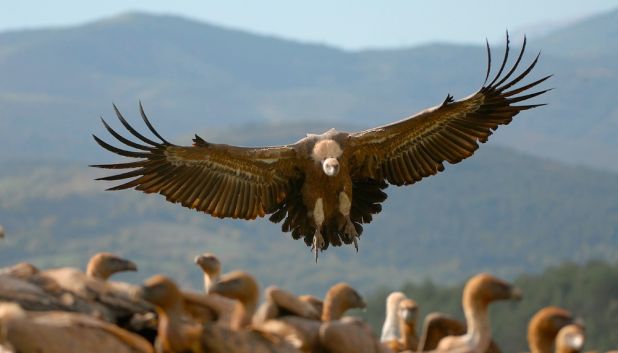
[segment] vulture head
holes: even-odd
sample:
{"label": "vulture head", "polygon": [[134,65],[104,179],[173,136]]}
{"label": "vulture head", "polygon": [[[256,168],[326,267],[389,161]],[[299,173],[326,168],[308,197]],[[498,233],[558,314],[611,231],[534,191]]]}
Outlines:
{"label": "vulture head", "polygon": [[342,282],[331,287],[327,293],[324,302],[324,306],[322,316],[323,321],[338,320],[347,310],[357,308],[363,309],[367,307],[367,305],[363,298],[356,290],[346,283]]}
{"label": "vulture head", "polygon": [[222,276],[219,282],[214,285],[211,290],[212,292],[231,299],[235,299],[241,302],[245,308],[250,312],[254,311],[259,298],[259,285],[253,276],[243,271],[233,271]]}
{"label": "vulture head", "polygon": [[94,255],[90,260],[87,266],[87,274],[90,276],[99,278],[105,280],[109,278],[112,275],[118,272],[129,271],[137,271],[137,265],[131,261],[110,253],[101,252]]}
{"label": "vulture head", "polygon": [[210,253],[205,253],[195,257],[194,261],[202,270],[207,275],[212,278],[216,277],[220,274],[221,270],[221,264],[218,258],[214,254]]}
{"label": "vulture head", "polygon": [[481,273],[471,278],[465,285],[463,297],[465,302],[469,303],[470,306],[475,306],[479,304],[485,306],[494,301],[501,300],[520,300],[522,297],[522,293],[520,289],[515,287],[508,283],[487,273]]}
{"label": "vulture head", "polygon": [[181,295],[180,291],[174,282],[170,279],[162,275],[154,275],[145,281],[143,285],[139,289],[136,294],[136,296],[164,310],[171,308],[178,304],[180,301]]}
{"label": "vulture head", "polygon": [[331,139],[324,139],[317,142],[316,143],[313,148],[312,155],[313,160],[320,163],[323,171],[327,176],[335,177],[339,174],[340,167],[339,162],[339,158],[342,154],[342,150],[340,145],[335,141]]}
{"label": "vulture head", "polygon": [[401,319],[408,324],[415,324],[417,320],[418,314],[418,305],[414,300],[406,298],[399,302],[398,314]]}

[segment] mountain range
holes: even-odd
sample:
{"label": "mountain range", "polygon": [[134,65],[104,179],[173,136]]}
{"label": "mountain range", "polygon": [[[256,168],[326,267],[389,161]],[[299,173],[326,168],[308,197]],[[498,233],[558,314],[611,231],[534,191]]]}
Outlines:
{"label": "mountain range", "polygon": [[[91,161],[100,150],[91,142],[90,134],[100,128],[96,117],[112,115],[111,103],[115,102],[130,118],[137,114],[137,101],[141,100],[155,123],[167,136],[180,137],[199,132],[209,137],[217,137],[207,132],[214,128],[247,124],[312,122],[317,125],[337,128],[350,125],[362,129],[394,121],[441,102],[449,92],[459,99],[475,91],[484,77],[486,62],[485,48],[481,46],[440,44],[385,50],[346,51],[322,45],[301,43],[224,28],[179,17],[129,13],[74,27],[30,30],[0,33],[0,138],[8,148],[0,151],[0,159],[44,158]],[[529,40],[527,62],[541,49],[542,55],[535,75],[555,74],[545,87],[556,89],[536,101],[549,105],[524,114],[494,138],[497,143],[537,156],[547,157],[571,164],[618,170],[617,142],[618,122],[618,104],[613,95],[618,91],[618,45],[615,40],[618,30],[618,14],[616,10],[563,27],[545,36]],[[500,60],[502,42],[494,46],[494,64]],[[522,38],[512,38],[512,50],[518,51]],[[298,136],[290,136],[286,142],[294,142]]]}

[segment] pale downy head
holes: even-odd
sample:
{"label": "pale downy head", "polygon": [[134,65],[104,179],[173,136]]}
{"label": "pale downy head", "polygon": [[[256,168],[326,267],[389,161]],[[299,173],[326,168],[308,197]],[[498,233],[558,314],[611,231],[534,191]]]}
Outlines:
{"label": "pale downy head", "polygon": [[325,139],[317,142],[314,146],[312,153],[312,159],[317,162],[320,162],[323,171],[326,175],[330,176],[334,176],[338,175],[340,169],[339,158],[342,154],[342,150],[340,146],[336,141],[329,139]]}

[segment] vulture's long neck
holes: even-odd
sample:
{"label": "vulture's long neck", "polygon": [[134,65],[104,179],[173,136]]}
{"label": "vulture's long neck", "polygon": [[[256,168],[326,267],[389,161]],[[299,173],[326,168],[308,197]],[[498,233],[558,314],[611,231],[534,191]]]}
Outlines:
{"label": "vulture's long neck", "polygon": [[338,296],[333,295],[327,297],[324,304],[322,315],[322,321],[331,321],[340,319],[343,315],[347,309],[343,302],[344,300]]}
{"label": "vulture's long neck", "polygon": [[184,310],[183,304],[179,301],[163,310],[156,308],[159,316],[158,339],[164,351],[183,352],[189,352],[199,340],[199,330],[197,326],[192,326],[183,320]]}
{"label": "vulture's long neck", "polygon": [[408,322],[402,318],[400,321],[401,340],[405,348],[411,350],[416,351],[419,341],[418,337],[416,333],[416,324],[414,323]]}
{"label": "vulture's long neck", "polygon": [[218,274],[211,275],[206,273],[204,273],[204,289],[206,294],[208,294],[210,290],[213,286],[215,284],[219,281],[220,275]]}
{"label": "vulture's long neck", "polygon": [[484,352],[490,344],[491,336],[491,330],[488,313],[488,303],[479,300],[471,296],[464,299],[463,303],[467,326],[466,337],[477,347],[476,351],[480,352]]}
{"label": "vulture's long neck", "polygon": [[381,337],[381,341],[384,342],[392,340],[398,340],[401,334],[400,331],[400,323],[398,322],[397,309],[396,307],[393,308],[389,307],[387,311],[385,320],[382,329]]}
{"label": "vulture's long neck", "polygon": [[105,270],[102,265],[96,261],[90,261],[87,266],[86,273],[88,276],[100,279],[106,281],[111,275],[110,270],[109,272],[106,268]]}
{"label": "vulture's long neck", "polygon": [[244,309],[242,324],[244,326],[248,326],[251,324],[253,316],[255,313],[257,309],[257,298],[255,299],[251,299],[243,303],[243,311]]}
{"label": "vulture's long neck", "polygon": [[554,337],[548,337],[548,335],[541,334],[537,332],[532,332],[528,335],[529,347],[532,353],[552,353],[554,346]]}

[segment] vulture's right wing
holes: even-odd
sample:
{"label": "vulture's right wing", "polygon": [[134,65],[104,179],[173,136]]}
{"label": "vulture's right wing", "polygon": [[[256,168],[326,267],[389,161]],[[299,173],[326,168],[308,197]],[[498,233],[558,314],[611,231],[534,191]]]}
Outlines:
{"label": "vulture's right wing", "polygon": [[289,192],[290,180],[297,177],[296,153],[292,146],[253,148],[208,143],[196,135],[193,146],[179,146],[171,144],[160,136],[148,120],[140,104],[140,113],[148,128],[162,142],[157,142],[145,137],[128,124],[114,105],[116,115],[125,128],[143,143],[137,143],[126,138],[115,131],[103,120],[104,127],[119,141],[138,151],[130,151],[113,146],[93,135],[97,143],[104,148],[116,154],[139,160],[125,163],[94,165],[94,167],[110,169],[133,169],[127,172],[97,179],[110,181],[130,179],[129,181],[108,190],[116,190],[132,188],[148,193],[158,193],[164,195],[168,201],[177,203],[222,218],[226,217],[248,219],[255,219],[273,211]]}
{"label": "vulture's right wing", "polygon": [[525,39],[519,55],[510,70],[506,70],[509,51],[509,40],[507,34],[507,44],[504,58],[498,72],[492,80],[488,82],[491,64],[489,45],[487,45],[488,63],[486,81],[481,89],[469,97],[456,101],[449,95],[441,105],[423,111],[409,118],[384,126],[351,134],[350,145],[355,179],[366,179],[385,180],[394,185],[403,185],[415,183],[444,169],[443,162],[457,163],[473,154],[478,147],[478,143],[486,142],[490,134],[500,126],[508,124],[519,112],[539,106],[544,104],[519,104],[544,93],[546,89],[529,93],[530,90],[550,77],[546,76],[524,85],[518,85],[532,70],[537,63],[538,57],[521,73],[513,78],[524,53],[526,43]]}

